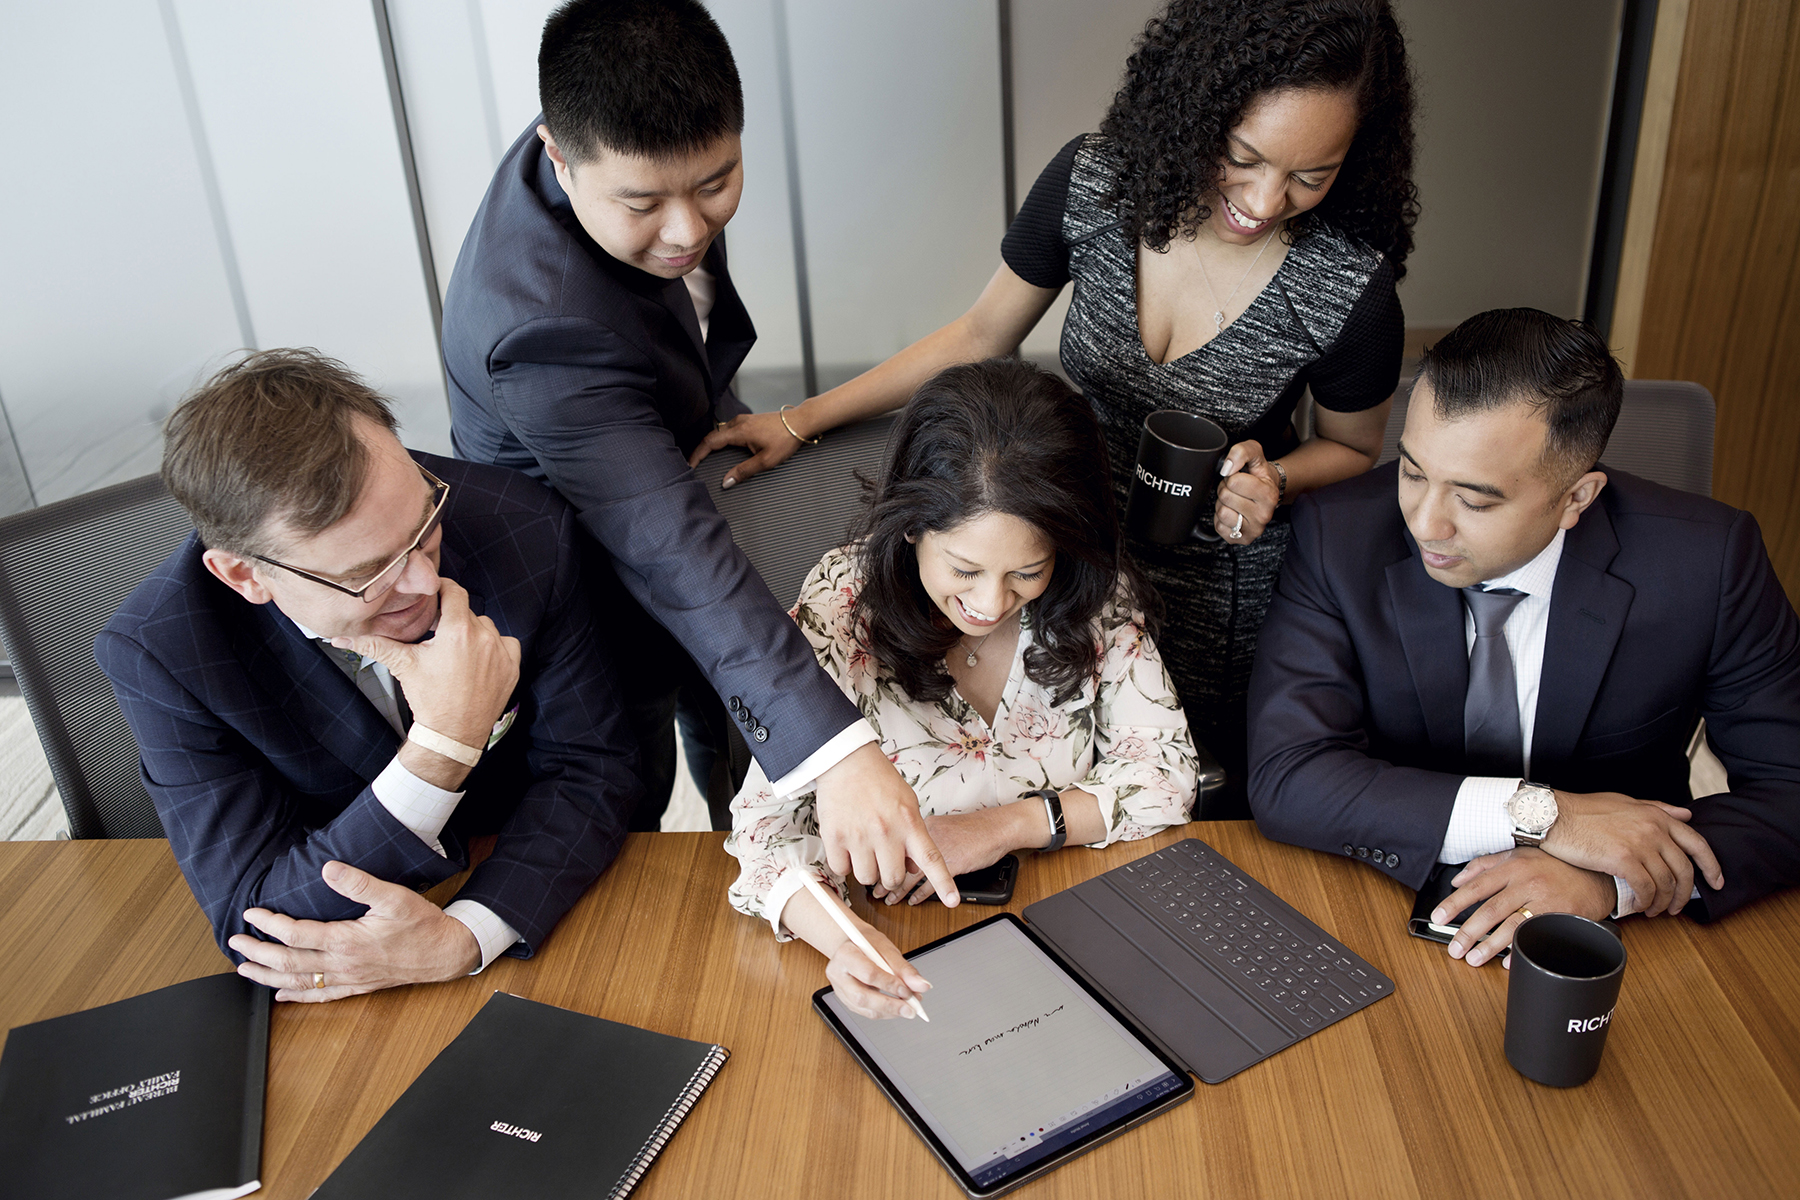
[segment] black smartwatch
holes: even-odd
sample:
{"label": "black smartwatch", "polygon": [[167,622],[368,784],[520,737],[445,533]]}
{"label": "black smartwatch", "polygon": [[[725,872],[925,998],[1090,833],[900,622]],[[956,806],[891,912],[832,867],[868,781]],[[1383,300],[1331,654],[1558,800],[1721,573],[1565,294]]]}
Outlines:
{"label": "black smartwatch", "polygon": [[1055,789],[1044,788],[1023,793],[1022,797],[1035,796],[1041,798],[1044,802],[1052,833],[1051,842],[1040,848],[1039,853],[1049,853],[1061,849],[1066,842],[1067,834],[1066,823],[1059,793]]}

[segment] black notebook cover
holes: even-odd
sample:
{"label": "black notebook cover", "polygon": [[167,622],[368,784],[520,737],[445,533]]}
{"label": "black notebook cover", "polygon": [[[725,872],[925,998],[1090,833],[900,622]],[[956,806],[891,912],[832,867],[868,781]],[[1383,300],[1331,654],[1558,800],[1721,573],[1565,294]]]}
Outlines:
{"label": "black notebook cover", "polygon": [[442,1051],[318,1189],[312,1200],[489,1197],[624,1197],[636,1184],[728,1056],[724,1047],[677,1038],[496,992],[450,1045]]}
{"label": "black notebook cover", "polygon": [[195,1195],[238,1196],[258,1187],[271,991],[230,972],[196,979],[101,1007],[13,1028],[0,1055],[0,1197],[160,1200]]}

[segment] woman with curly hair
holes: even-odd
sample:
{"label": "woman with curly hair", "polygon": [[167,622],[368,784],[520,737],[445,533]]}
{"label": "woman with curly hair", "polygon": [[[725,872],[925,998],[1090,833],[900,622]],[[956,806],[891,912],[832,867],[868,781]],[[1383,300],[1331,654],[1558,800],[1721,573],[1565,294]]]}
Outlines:
{"label": "woman with curly hair", "polygon": [[[1188,725],[1154,644],[1156,597],[1123,555],[1107,456],[1092,411],[1060,379],[1014,359],[951,366],[924,385],[899,421],[859,540],[827,553],[810,574],[793,615],[824,667],[858,706],[902,777],[915,789],[928,830],[953,873],[989,867],[1010,851],[1134,840],[1187,820],[1199,769]],[[870,1016],[912,1015],[903,1000],[925,984],[914,971],[904,984],[860,953],[804,886],[809,877],[848,895],[827,866],[811,794],[777,795],[755,764],[735,801],[728,849],[742,864],[729,898],[743,913],[769,920],[779,938],[799,935],[830,959],[826,974],[851,1008]],[[931,896],[931,884],[915,873],[883,900],[920,902]],[[897,964],[900,955],[871,925],[860,923],[871,944]]]}
{"label": "woman with curly hair", "polygon": [[[1256,640],[1289,536],[1284,502],[1373,466],[1401,365],[1404,322],[1394,287],[1411,249],[1418,204],[1411,179],[1413,99],[1403,40],[1386,0],[1174,0],[1146,29],[1099,131],[1070,141],[1039,177],[1002,244],[1003,263],[969,312],[870,371],[785,413],[745,416],[707,438],[695,459],[728,443],[749,446],[756,454],[732,470],[728,483],[778,462],[825,429],[892,409],[922,380],[945,365],[1014,351],[1067,282],[1075,286],[1061,341],[1061,364],[1095,410],[1117,471],[1113,485],[1123,499],[1145,415],[1173,407],[1208,416],[1233,436],[1214,512],[1219,543],[1130,547],[1169,605],[1162,649],[1198,737],[1234,777],[1219,815],[1241,815],[1245,693]],[[1315,403],[1311,436],[1297,437],[1291,415],[1308,387]]]}

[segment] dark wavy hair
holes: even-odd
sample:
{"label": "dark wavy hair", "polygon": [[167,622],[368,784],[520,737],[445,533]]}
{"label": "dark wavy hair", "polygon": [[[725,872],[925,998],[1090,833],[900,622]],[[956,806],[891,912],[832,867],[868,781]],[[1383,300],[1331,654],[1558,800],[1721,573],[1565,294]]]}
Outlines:
{"label": "dark wavy hair", "polygon": [[1403,38],[1386,0],[1175,0],[1150,22],[1126,66],[1125,79],[1100,127],[1122,160],[1111,198],[1131,235],[1161,253],[1177,237],[1191,236],[1212,213],[1206,200],[1218,191],[1229,135],[1258,94],[1285,88],[1347,89],[1355,94],[1360,122],[1353,144],[1327,196],[1317,207],[1289,221],[1283,235],[1292,244],[1328,222],[1384,254],[1398,279],[1404,276],[1420,206],[1412,179],[1414,98]]}
{"label": "dark wavy hair", "polygon": [[910,698],[928,703],[943,699],[953,686],[942,659],[962,636],[924,591],[914,543],[926,531],[943,532],[989,513],[1007,513],[1038,529],[1055,549],[1055,567],[1045,592],[1028,605],[1035,640],[1023,659],[1028,677],[1052,691],[1056,705],[1071,700],[1098,671],[1100,654],[1093,623],[1123,581],[1125,596],[1153,635],[1160,619],[1160,600],[1126,555],[1117,517],[1106,445],[1090,406],[1057,377],[1016,359],[1000,358],[947,368],[919,387],[892,433],[882,478],[869,484],[869,511],[859,539],[863,583],[850,618],[864,647],[893,674]]}

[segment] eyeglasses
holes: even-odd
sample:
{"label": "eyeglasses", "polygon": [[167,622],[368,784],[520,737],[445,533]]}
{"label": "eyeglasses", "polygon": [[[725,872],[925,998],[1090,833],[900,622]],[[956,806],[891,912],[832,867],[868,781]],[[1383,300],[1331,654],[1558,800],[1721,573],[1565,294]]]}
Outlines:
{"label": "eyeglasses", "polygon": [[410,545],[361,587],[352,589],[310,572],[259,554],[253,556],[259,561],[284,570],[367,603],[373,603],[380,599],[395,585],[407,566],[410,557],[441,523],[443,511],[450,491],[449,486],[420,465],[420,473],[433,490],[431,511],[419,532]]}

